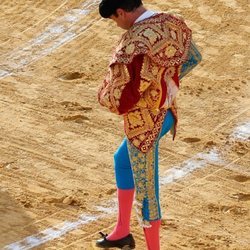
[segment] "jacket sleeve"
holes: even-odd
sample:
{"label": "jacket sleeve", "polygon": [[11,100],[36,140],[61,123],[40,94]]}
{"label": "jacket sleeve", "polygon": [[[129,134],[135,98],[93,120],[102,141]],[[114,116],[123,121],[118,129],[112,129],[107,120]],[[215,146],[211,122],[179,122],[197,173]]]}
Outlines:
{"label": "jacket sleeve", "polygon": [[188,54],[188,58],[186,62],[182,65],[180,70],[179,79],[181,79],[187,74],[195,67],[201,62],[202,58],[202,57],[197,47],[193,41],[192,39],[191,44]]}
{"label": "jacket sleeve", "polygon": [[149,83],[145,83],[141,78],[140,73],[142,67],[143,59],[143,55],[137,55],[129,65],[116,63],[109,66],[109,70],[105,79],[98,92],[98,100],[101,105],[108,108],[112,112],[120,115],[128,112],[139,100],[143,92],[149,87]]}

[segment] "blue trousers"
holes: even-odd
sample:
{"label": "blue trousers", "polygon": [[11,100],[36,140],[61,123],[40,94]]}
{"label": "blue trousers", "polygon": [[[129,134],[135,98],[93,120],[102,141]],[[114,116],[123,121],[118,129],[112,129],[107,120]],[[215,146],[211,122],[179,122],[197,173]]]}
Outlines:
{"label": "blue trousers", "polygon": [[[120,189],[130,189],[137,188],[138,182],[136,176],[135,169],[132,164],[130,160],[131,155],[129,151],[128,142],[127,138],[124,139],[116,152],[115,151],[114,158],[115,174],[117,186]],[[160,219],[161,215],[160,211],[159,196],[159,185],[158,162],[158,151],[159,141],[171,128],[174,124],[174,117],[170,109],[169,109],[166,114],[162,127],[160,134],[157,140],[154,145],[153,156],[154,160],[152,165],[152,169],[154,178],[153,182],[155,195],[157,201],[156,201],[158,208],[158,216],[155,218],[150,218],[149,211],[149,207],[147,199],[144,199],[142,206],[143,211],[142,212],[142,216],[145,221],[155,220]],[[147,164],[144,162],[148,161],[139,159],[140,161],[140,169],[142,164],[145,164],[145,168]],[[140,152],[137,154],[138,158],[142,158],[142,153]]]}

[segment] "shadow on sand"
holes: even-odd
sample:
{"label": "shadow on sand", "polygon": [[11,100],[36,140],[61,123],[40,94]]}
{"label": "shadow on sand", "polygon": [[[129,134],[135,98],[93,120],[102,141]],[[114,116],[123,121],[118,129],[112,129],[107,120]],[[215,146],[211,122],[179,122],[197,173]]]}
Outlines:
{"label": "shadow on sand", "polygon": [[22,207],[11,197],[9,193],[0,189],[0,249],[4,249],[4,245],[5,246],[23,239],[23,238],[33,234],[37,233],[37,231],[33,224],[33,219],[28,216],[23,207]]}

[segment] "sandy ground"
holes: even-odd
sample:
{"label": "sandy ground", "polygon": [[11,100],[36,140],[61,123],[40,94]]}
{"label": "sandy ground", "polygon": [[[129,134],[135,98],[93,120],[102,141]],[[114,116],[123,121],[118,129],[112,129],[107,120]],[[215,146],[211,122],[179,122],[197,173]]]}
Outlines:
{"label": "sandy ground", "polygon": [[[0,249],[92,249],[91,242],[97,238],[100,230],[110,233],[116,220],[115,185],[113,169],[113,154],[124,136],[120,125],[121,117],[111,114],[98,105],[96,93],[105,73],[112,49],[122,32],[111,21],[101,19],[97,12],[97,1],[61,0],[28,0],[16,1],[2,0],[0,16],[0,190]],[[246,0],[159,0],[147,1],[145,5],[154,10],[173,10],[183,15],[193,30],[194,37],[203,55],[203,62],[188,76],[182,81],[178,99],[180,120],[177,137],[174,143],[169,135],[161,143],[160,167],[161,179],[161,199],[163,214],[161,241],[163,250],[193,249],[220,250],[250,250],[250,226],[249,222],[250,194],[250,126],[249,47],[250,18]],[[143,234],[133,214],[132,231],[136,239],[138,250],[146,250]]]}

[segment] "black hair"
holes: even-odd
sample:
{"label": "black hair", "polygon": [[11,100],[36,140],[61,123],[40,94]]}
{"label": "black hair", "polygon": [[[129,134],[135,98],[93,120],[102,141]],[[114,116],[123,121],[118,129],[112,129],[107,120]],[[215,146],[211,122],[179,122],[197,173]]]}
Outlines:
{"label": "black hair", "polygon": [[104,18],[108,18],[112,15],[116,15],[116,11],[119,7],[120,8],[128,12],[130,12],[142,5],[142,0],[102,0],[100,4],[99,5],[99,11],[100,15]]}

